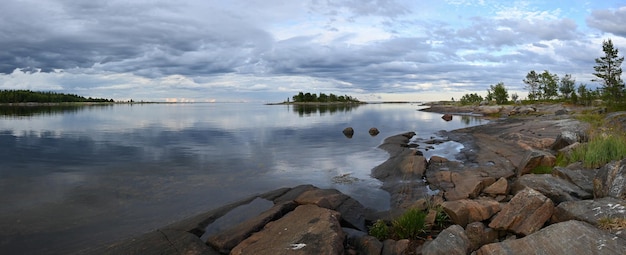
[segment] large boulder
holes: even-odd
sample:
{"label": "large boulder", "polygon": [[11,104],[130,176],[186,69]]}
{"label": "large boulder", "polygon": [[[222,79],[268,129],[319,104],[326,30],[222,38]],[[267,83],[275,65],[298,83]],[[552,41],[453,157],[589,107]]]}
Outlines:
{"label": "large boulder", "polygon": [[619,255],[623,255],[626,250],[626,241],[623,239],[601,230],[586,223],[578,221],[569,221],[551,225],[523,238],[484,245],[475,254],[480,255],[513,254],[536,254],[551,255],[570,254],[575,255],[598,254],[608,255],[612,254]]}
{"label": "large boulder", "polygon": [[427,255],[437,254],[456,255],[464,255],[469,253],[471,245],[470,241],[467,236],[464,229],[458,225],[452,225],[441,232],[435,239],[430,242],[426,243],[422,248],[422,254]]}
{"label": "large boulder", "polygon": [[277,254],[343,254],[345,235],[338,220],[340,216],[338,212],[316,206],[317,205],[308,204],[299,206],[293,211],[281,218],[266,225],[265,228],[249,237],[232,249],[231,254],[266,254],[270,255]]}
{"label": "large boulder", "polygon": [[490,199],[478,199],[474,200],[466,199],[450,201],[442,202],[442,208],[454,223],[464,227],[469,223],[482,221],[491,218],[495,214],[500,211],[500,205],[497,201]]}
{"label": "large boulder", "polygon": [[626,199],[626,159],[619,161],[614,161],[604,166],[598,170],[593,181],[594,190],[593,191],[594,197],[599,198],[608,196],[621,199]]}
{"label": "large boulder", "polygon": [[543,226],[545,222],[549,220],[554,210],[554,203],[548,198],[539,192],[528,188],[521,191],[514,196],[490,222],[489,227],[499,230],[505,230],[513,232],[517,234],[528,235],[538,230]]}
{"label": "large boulder", "polygon": [[551,199],[556,204],[566,201],[572,201],[592,198],[591,194],[583,190],[577,186],[567,181],[548,174],[530,174],[528,175],[524,175],[520,177],[512,184],[511,191],[514,194],[526,188],[531,188],[540,192]]}
{"label": "large boulder", "polygon": [[556,157],[550,153],[544,151],[538,150],[529,150],[525,156],[520,163],[517,176],[520,176],[531,173],[533,169],[541,166],[546,167],[553,167],[556,161]]}
{"label": "large boulder", "polygon": [[582,135],[578,133],[573,131],[565,130],[559,134],[555,140],[555,142],[549,147],[554,151],[558,151],[566,147],[575,143],[580,142],[584,140],[584,135]]}

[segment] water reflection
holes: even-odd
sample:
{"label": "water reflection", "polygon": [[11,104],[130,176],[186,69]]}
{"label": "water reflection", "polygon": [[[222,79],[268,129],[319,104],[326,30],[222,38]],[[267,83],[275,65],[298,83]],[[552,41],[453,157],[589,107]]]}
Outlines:
{"label": "water reflection", "polygon": [[39,104],[37,105],[0,105],[0,116],[15,117],[31,117],[41,115],[51,115],[69,113],[74,113],[78,112],[87,108],[101,108],[112,107],[112,104],[99,104],[81,105],[77,104],[65,105],[43,105]]}
{"label": "water reflection", "polygon": [[[323,188],[335,188],[354,197],[368,207],[383,210],[389,206],[388,194],[380,189],[380,182],[370,177],[371,169],[386,160],[388,155],[376,147],[388,136],[414,130],[420,137],[429,137],[437,131],[455,129],[467,126],[460,118],[445,123],[438,114],[418,112],[415,105],[364,105],[356,107],[317,108],[306,118],[290,106],[263,106],[248,104],[156,104],[152,105],[113,105],[109,107],[87,107],[49,114],[35,114],[25,118],[0,117],[0,205],[0,229],[0,253],[60,254],[148,231],[174,221],[251,195],[282,187],[310,184]],[[346,139],[341,130],[349,126],[354,128],[353,139]],[[374,137],[367,131],[375,126],[381,133]]]}
{"label": "water reflection", "polygon": [[309,116],[313,114],[318,114],[321,116],[327,114],[334,114],[338,112],[349,112],[357,108],[363,104],[298,104],[296,105],[292,105],[293,111],[297,113],[300,117]]}

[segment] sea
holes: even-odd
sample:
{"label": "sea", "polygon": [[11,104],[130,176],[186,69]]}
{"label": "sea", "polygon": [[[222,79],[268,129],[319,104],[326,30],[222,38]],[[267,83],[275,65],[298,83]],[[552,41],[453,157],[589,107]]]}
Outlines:
{"label": "sea", "polygon": [[[389,209],[389,194],[380,189],[382,183],[370,176],[371,170],[390,156],[377,147],[389,136],[411,131],[416,133],[415,141],[436,138],[439,130],[451,130],[482,124],[483,120],[469,116],[455,116],[452,121],[443,121],[441,114],[418,111],[425,107],[418,103],[374,103],[359,105],[298,106],[294,105],[267,105],[259,103],[148,103],[144,104],[122,104],[12,107],[0,106],[0,254],[69,254],[139,235],[172,223],[250,196],[280,188],[308,184],[323,188],[334,188],[353,197],[367,207],[381,211]],[[451,141],[422,150],[427,158],[433,155],[453,157],[463,145]],[[341,132],[348,127],[354,128],[354,136],[348,137]],[[369,128],[378,128],[380,134],[369,135]]]}

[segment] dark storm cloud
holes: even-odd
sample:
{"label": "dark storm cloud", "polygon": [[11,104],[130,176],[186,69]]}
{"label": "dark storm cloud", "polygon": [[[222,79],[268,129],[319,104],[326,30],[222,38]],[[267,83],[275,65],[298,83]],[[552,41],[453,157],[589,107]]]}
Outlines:
{"label": "dark storm cloud", "polygon": [[619,36],[626,37],[626,7],[622,7],[616,10],[594,10],[591,14],[586,20],[587,24],[591,27],[596,28],[605,32],[611,33]]}

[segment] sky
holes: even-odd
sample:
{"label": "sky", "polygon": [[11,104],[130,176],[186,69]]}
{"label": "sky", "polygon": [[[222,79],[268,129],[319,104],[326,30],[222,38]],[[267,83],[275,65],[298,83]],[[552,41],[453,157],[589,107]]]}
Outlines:
{"label": "sky", "polygon": [[610,38],[622,57],[626,51],[626,0],[581,1],[577,0],[534,1],[448,0],[437,1],[393,0],[186,0],[120,0],[97,1],[67,0],[3,0],[0,17],[0,89],[27,89],[37,91],[50,91],[117,100],[196,102],[281,102],[300,92],[346,94],[364,101],[425,101],[458,99],[466,93],[477,93],[484,96],[491,85],[503,82],[509,92],[525,97],[524,78],[529,71],[548,71],[561,77],[569,73],[578,83],[592,87],[594,59],[603,56],[602,42]]}

